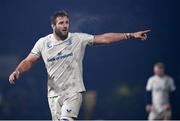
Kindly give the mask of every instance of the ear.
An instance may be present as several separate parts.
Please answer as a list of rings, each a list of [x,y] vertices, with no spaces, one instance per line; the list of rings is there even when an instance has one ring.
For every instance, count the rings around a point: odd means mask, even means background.
[[[51,24],[52,29],[54,29],[55,25]]]

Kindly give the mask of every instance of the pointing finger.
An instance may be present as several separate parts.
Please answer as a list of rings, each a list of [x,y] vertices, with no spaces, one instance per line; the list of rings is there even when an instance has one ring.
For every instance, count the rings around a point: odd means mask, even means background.
[[[141,32],[146,33],[147,33],[151,31],[152,30],[146,30]]]

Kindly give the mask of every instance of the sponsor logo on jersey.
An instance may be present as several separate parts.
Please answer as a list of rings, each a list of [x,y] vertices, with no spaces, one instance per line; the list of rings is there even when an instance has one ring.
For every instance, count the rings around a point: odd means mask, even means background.
[[[70,109],[66,109],[66,110],[69,114],[72,110]]]
[[[67,41],[67,45],[71,45],[72,44],[72,40],[70,39],[68,40]]]
[[[62,52],[60,52],[55,56],[47,59],[47,62],[51,62],[56,61],[62,59],[64,59],[68,57],[73,56],[73,53],[71,52],[67,54],[62,54]]]

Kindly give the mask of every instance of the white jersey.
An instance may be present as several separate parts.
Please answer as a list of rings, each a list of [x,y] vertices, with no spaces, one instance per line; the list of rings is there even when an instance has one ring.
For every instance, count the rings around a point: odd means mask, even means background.
[[[162,112],[164,110],[163,107],[164,104],[169,104],[169,94],[170,92],[175,90],[176,88],[174,84],[174,82],[172,78],[168,76],[166,76],[160,77],[155,75],[155,76],[150,77],[147,84],[146,89],[148,91],[152,91],[152,103],[154,110],[158,112]]]
[[[82,63],[85,50],[87,44],[92,44],[95,36],[83,33],[69,33],[67,39],[62,41],[58,41],[54,38],[53,34],[51,34],[39,39],[36,43],[31,51],[31,53],[39,57],[42,56],[44,62],[47,70],[48,76],[48,97],[58,96],[66,93],[81,92],[85,91],[85,88],[83,82],[83,74]]]

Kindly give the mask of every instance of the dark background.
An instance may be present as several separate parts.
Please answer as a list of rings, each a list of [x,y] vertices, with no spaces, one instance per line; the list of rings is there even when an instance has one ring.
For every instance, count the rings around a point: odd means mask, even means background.
[[[148,77],[152,75],[152,68],[154,63],[161,61],[165,63],[166,67],[166,72],[174,78],[176,83],[177,89],[172,98],[173,110],[173,119],[180,119],[180,97],[178,93],[180,85],[180,68],[179,27],[179,20],[180,10],[178,0],[63,0],[0,0],[0,86],[0,119],[51,119],[50,112],[48,106],[46,92],[46,71],[42,60],[37,62],[29,72],[24,74],[17,82],[15,86],[10,86],[8,82],[8,76],[19,62],[28,54],[37,40],[41,37],[51,33],[50,21],[50,17],[55,11],[64,9],[69,12],[71,25],[71,32],[83,32],[93,34],[99,34],[107,32],[131,32],[141,30],[149,29],[153,30],[149,33],[148,40],[144,42],[134,40],[103,46],[87,47],[86,54],[84,60],[84,80],[87,90],[95,90],[97,94],[97,102],[92,119],[146,119],[147,115],[144,109],[145,107],[145,88]],[[84,111],[81,110],[79,118],[84,120]]]

